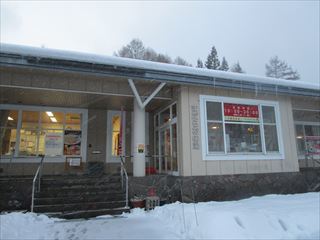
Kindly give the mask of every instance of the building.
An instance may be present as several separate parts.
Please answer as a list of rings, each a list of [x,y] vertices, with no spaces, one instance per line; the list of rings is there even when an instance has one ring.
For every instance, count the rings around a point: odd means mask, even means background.
[[[125,155],[125,167],[130,176],[143,177],[150,174],[172,176],[180,179],[195,176],[222,176],[282,173],[297,173],[303,168],[315,169],[320,166],[320,86],[298,81],[291,81],[204,69],[89,54],[5,44],[1,44],[0,60],[1,74],[0,83],[1,163],[0,167],[2,176],[34,176],[40,161],[39,155],[45,154],[43,175],[59,175],[88,173],[96,168],[108,174],[119,171],[120,155]],[[132,179],[132,184],[139,180]]]

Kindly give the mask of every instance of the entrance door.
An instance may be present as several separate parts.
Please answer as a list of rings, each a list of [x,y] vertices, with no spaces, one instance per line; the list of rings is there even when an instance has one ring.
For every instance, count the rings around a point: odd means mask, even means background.
[[[109,163],[120,162],[120,152],[125,153],[125,133],[124,128],[125,130],[125,113],[124,111],[121,115],[121,111],[108,111],[107,122],[107,148],[106,161]],[[122,115],[124,119],[120,119]],[[122,133],[121,130],[121,123],[122,125]]]
[[[161,172],[165,172],[170,173],[177,172],[178,168],[177,159],[177,139],[176,124],[172,124],[160,130],[160,159],[160,164]]]

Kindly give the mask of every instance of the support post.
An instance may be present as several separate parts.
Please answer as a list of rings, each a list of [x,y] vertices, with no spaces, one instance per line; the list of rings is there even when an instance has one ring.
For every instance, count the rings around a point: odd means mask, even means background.
[[[132,143],[133,149],[132,148],[133,161],[133,176],[137,177],[141,177],[145,176],[145,122],[145,109],[140,107],[138,102],[135,98],[134,101],[133,123],[133,132],[132,137],[133,145]]]
[[[145,169],[146,165],[145,158],[145,129],[146,125],[145,120],[145,108],[150,101],[154,98],[165,85],[167,83],[160,83],[158,86],[145,100],[141,98],[135,85],[133,79],[128,79],[129,86],[130,86],[135,97],[134,100],[134,106],[132,130],[132,145],[131,145],[133,149],[131,150],[133,157],[133,176],[138,177],[145,177]]]

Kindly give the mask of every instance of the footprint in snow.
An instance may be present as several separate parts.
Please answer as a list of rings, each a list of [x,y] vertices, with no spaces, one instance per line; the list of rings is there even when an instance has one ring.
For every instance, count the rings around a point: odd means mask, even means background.
[[[245,228],[241,220],[237,215],[236,217],[234,217],[235,222],[242,228],[245,229]]]

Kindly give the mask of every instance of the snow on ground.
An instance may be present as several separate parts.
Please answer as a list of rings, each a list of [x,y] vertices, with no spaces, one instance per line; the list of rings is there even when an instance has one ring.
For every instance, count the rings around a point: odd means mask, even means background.
[[[149,213],[139,209],[135,209],[130,213],[124,214],[120,217],[102,216],[88,220],[63,220],[30,213],[12,213],[0,215],[0,239],[84,239],[320,239],[320,193],[304,193],[306,194],[282,195],[269,195],[236,201],[197,203],[199,204],[182,204],[178,202],[159,207]]]

